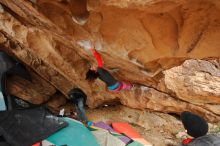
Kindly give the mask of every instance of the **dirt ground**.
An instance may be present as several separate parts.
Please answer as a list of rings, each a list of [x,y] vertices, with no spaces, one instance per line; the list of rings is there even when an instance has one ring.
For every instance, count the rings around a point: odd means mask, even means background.
[[[95,122],[99,121],[103,121],[108,123],[115,122],[127,122],[131,124],[144,138],[155,146],[157,146],[178,145],[181,141],[182,139],[186,137],[183,127],[180,121],[178,116],[161,113],[156,112],[144,111],[129,108],[124,106],[119,105],[117,106],[108,106],[100,108],[94,109],[87,109],[87,113],[88,119]],[[220,129],[217,125],[209,124],[209,126],[211,130],[210,131],[215,133],[220,131]]]

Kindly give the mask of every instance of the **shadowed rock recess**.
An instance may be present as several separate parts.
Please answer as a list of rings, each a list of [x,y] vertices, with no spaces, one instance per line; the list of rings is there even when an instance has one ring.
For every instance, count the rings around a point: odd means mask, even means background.
[[[67,103],[65,97],[70,89],[77,86],[83,89],[88,96],[87,104],[90,108],[94,108],[106,104],[120,103],[129,107],[138,109],[158,111],[166,113],[179,113],[185,110],[191,111],[204,117],[211,122],[218,122],[220,119],[220,40],[220,4],[219,0],[147,0],[84,0],[80,1],[74,0],[0,0],[0,49],[16,57],[28,67],[31,73],[33,78],[32,82],[25,81],[17,77],[11,77],[8,86],[10,92],[15,95],[30,102],[37,104],[44,103],[50,99],[49,103],[51,107],[57,108],[63,104]],[[107,91],[105,84],[99,80],[92,82],[88,82],[85,78],[86,73],[90,67],[96,63],[90,51],[85,50],[77,45],[76,41],[81,39],[93,41],[97,49],[103,58],[105,68],[109,70],[117,79],[133,83],[136,86],[131,90],[118,93],[114,93]]]

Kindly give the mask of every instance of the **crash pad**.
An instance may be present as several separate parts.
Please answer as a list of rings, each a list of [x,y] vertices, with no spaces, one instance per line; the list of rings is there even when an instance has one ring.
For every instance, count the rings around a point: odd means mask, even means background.
[[[112,127],[105,123],[101,121],[98,122],[94,123],[94,126],[105,129],[106,130],[107,130],[112,133],[112,135],[116,136],[118,138],[126,144],[127,144],[131,141],[133,141],[131,139],[123,135],[118,133],[117,134],[113,134],[116,133],[113,129]]]
[[[4,90],[3,92],[4,88],[4,84],[3,86],[5,79],[5,75],[4,74],[0,72],[0,111],[5,111],[7,109],[6,104],[5,98],[4,95]],[[0,59],[1,61],[1,56]]]
[[[47,110],[43,107],[36,107],[38,108],[34,108],[26,110],[21,110],[1,111],[0,114],[0,133],[10,145],[19,146],[29,146],[46,138],[60,129],[61,129],[66,126],[67,126],[67,123],[61,119],[53,115]]]
[[[135,141],[131,143],[126,146],[144,146],[144,145],[138,142]]]
[[[112,123],[112,126],[115,131],[119,133],[123,133],[129,137],[132,138],[141,138],[141,135],[134,130],[128,123]]]
[[[99,146],[99,145],[96,140],[92,133],[81,123],[73,119],[65,117],[66,118],[62,118],[69,124],[66,128],[64,128],[47,138],[46,141],[53,144],[53,145],[57,145],[59,146],[63,145],[74,146]]]
[[[100,129],[96,131],[92,131],[93,135],[97,138],[96,139],[98,142],[100,146],[125,146],[125,143],[121,141],[121,140],[116,137],[112,135],[107,131],[105,130]]]
[[[0,90],[0,111],[5,111],[6,109],[6,107],[4,97],[2,92]]]
[[[116,123],[118,122],[113,122],[112,125],[113,128],[116,132],[125,134],[127,136],[135,141],[136,141],[144,145],[145,146],[150,146],[153,144],[151,144],[143,138],[142,137],[142,136],[133,129],[128,123],[122,122]]]
[[[100,146],[125,146],[126,144],[124,142],[117,138],[117,136],[122,135],[114,132],[111,132],[105,129],[100,128],[95,126],[89,126],[88,128],[96,138],[96,139]]]

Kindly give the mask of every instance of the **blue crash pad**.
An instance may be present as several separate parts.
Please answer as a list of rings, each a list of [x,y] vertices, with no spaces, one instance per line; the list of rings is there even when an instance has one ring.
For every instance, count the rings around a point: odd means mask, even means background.
[[[77,121],[69,118],[64,118],[64,122],[65,120],[69,125],[66,127],[60,130],[46,139],[49,142],[57,146],[63,145],[74,146],[99,146],[99,145],[96,140],[96,139],[93,135],[84,125]]]

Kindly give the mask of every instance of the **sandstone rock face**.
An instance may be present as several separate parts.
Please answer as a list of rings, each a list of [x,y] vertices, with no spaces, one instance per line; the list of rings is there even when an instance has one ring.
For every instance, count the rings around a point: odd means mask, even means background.
[[[89,109],[86,111],[89,119],[95,122],[103,121],[107,123],[116,122],[127,122],[131,124],[133,128],[145,138],[154,145],[157,146],[166,146],[169,144],[177,145],[181,142],[181,138],[176,139],[175,135],[180,131],[184,131],[184,129],[180,121],[179,121],[174,117],[170,115],[156,112],[143,111],[135,109],[128,108],[124,106],[108,106],[110,107],[105,107],[91,110]],[[169,140],[168,142],[166,141]]]
[[[76,0],[38,0],[34,1],[14,0],[0,0],[1,7],[0,12],[0,39],[1,49],[16,57],[38,74],[37,79],[42,84],[27,83],[16,78],[11,81],[10,88],[11,93],[37,104],[45,102],[59,90],[65,96],[72,87],[79,87],[83,89],[88,96],[87,104],[90,108],[94,108],[104,104],[120,103],[129,107],[141,109],[147,109],[170,113],[179,113],[185,110],[191,111],[201,115],[212,122],[217,122],[220,118],[220,60],[220,40],[220,4],[218,0],[193,0],[195,1],[183,0],[176,1],[150,0],[146,1],[124,0],[84,0],[80,2]],[[75,42],[82,39],[87,40],[92,40],[102,56],[104,61],[104,66],[119,80],[127,81],[136,85],[131,91],[125,91],[118,93],[114,93],[108,92],[104,83],[99,80],[92,82],[88,82],[85,78],[86,73],[91,66],[96,64],[91,52],[79,47]],[[24,94],[19,91],[25,86],[30,86]],[[57,107],[56,102],[52,102],[50,107]],[[58,101],[62,98],[56,95]]]
[[[220,100],[220,70],[210,62],[201,60],[188,60],[183,63],[183,65],[164,71],[165,77],[165,83],[168,89],[174,92],[175,92],[176,96],[183,100],[192,102],[193,103],[206,103],[219,104]]]
[[[53,86],[41,78],[37,74],[32,72],[31,74],[32,78],[32,82],[25,80],[16,76],[10,77],[7,85],[8,87],[8,92],[27,101],[31,103],[37,104],[41,104],[44,103],[51,97],[55,94],[56,90]]]

